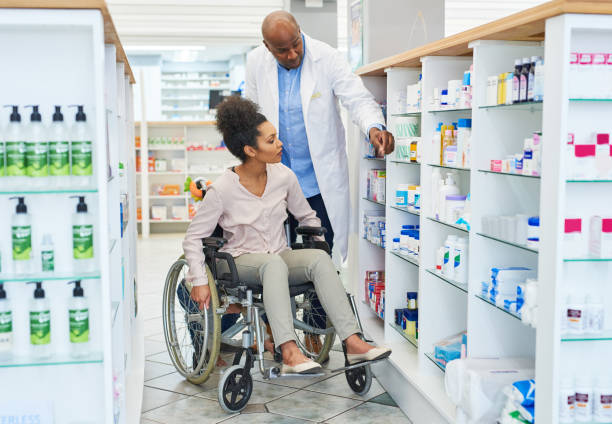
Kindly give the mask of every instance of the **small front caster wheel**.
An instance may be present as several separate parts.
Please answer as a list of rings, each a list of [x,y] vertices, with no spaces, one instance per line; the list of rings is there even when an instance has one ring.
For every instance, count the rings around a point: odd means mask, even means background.
[[[369,365],[364,365],[366,366],[345,370],[345,376],[347,381],[351,389],[358,395],[362,396],[368,393],[370,389],[372,381],[372,375],[371,370]]]
[[[227,369],[223,374],[219,382],[218,389],[218,397],[219,403],[224,410],[229,413],[235,413],[240,411],[245,408],[252,394],[253,388],[253,381],[249,371],[238,364]]]

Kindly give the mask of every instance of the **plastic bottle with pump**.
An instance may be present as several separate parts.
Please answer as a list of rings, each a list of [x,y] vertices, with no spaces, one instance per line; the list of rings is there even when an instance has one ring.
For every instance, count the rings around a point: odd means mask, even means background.
[[[438,220],[442,221],[446,221],[446,215],[445,217],[446,209],[446,195],[459,195],[460,193],[458,186],[456,184],[454,176],[452,173],[448,173],[444,185],[440,186],[439,194],[438,199]]]
[[[45,297],[45,292],[40,281],[32,281],[27,284],[36,284],[33,299],[31,303],[29,316],[30,324],[30,343],[33,356],[40,358],[50,356],[51,354],[51,318],[49,302]]]
[[[10,302],[7,298],[7,295],[2,283],[0,281],[0,358],[11,356],[13,345],[13,325],[12,310]]]
[[[71,198],[78,198],[79,202],[77,205],[75,214],[73,214],[72,223],[73,256],[74,270],[80,272],[86,272],[93,271],[95,263],[94,254],[94,225],[92,217],[88,212],[88,207],[83,196],[71,196]]]
[[[14,267],[14,272],[17,274],[29,273],[33,271],[32,266],[32,227],[31,218],[27,211],[27,207],[23,197],[12,197],[9,199],[17,199],[18,201],[15,214],[12,217],[11,229],[12,243],[12,256]]]
[[[23,127],[21,123],[21,115],[19,114],[17,105],[7,105],[4,107],[12,107],[12,112],[10,116],[8,125],[4,136],[6,155],[6,172],[7,184],[14,187],[21,186],[27,181],[26,172],[26,146],[25,137],[23,133]]]
[[[93,165],[94,160],[93,153],[92,136],[83,105],[72,105],[69,107],[77,107],[77,113],[75,117],[75,123],[72,130],[71,139],[71,167],[72,179],[76,185],[88,186],[93,185]]]
[[[44,272],[52,272],[55,270],[54,265],[54,248],[52,236],[49,234],[44,234],[43,236],[41,249],[41,270]]]
[[[74,284],[74,288],[72,292],[72,296],[69,302],[69,334],[71,346],[71,352],[74,357],[85,356],[89,351],[89,306],[87,298],[84,296],[84,292],[79,279],[68,283],[69,284]]]
[[[30,118],[30,122],[26,132],[26,175],[31,178],[29,184],[36,187],[41,187],[48,186],[48,143],[45,139],[45,131],[42,122],[42,117],[39,111],[39,105],[27,105],[33,109]]]
[[[50,127],[49,148],[49,168],[50,184],[57,186],[68,186],[70,182],[70,146],[69,137],[61,110],[61,106],[55,106],[55,111],[52,118],[52,122]]]

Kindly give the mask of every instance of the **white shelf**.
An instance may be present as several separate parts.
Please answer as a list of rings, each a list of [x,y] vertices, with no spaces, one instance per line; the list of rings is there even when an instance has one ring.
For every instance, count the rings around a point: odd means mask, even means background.
[[[184,194],[180,195],[149,195],[149,198],[158,200],[159,199],[185,199],[186,195]]]
[[[190,220],[182,220],[168,219],[160,220],[150,219],[150,223],[153,224],[162,223],[189,223],[192,221]]]

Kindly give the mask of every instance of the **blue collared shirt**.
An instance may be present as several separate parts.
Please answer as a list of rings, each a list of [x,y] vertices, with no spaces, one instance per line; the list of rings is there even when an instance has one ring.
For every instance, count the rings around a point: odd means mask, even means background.
[[[309,148],[303,113],[300,89],[301,85],[301,72],[304,59],[297,69],[287,69],[277,63],[278,75],[279,103],[279,138],[283,143],[282,163],[294,171],[297,177],[305,197],[309,198],[321,193],[320,191],[315,173]],[[369,141],[369,131],[373,126],[383,130],[383,125],[374,125],[368,129],[366,137]],[[306,43],[302,34],[304,57],[306,56]]]

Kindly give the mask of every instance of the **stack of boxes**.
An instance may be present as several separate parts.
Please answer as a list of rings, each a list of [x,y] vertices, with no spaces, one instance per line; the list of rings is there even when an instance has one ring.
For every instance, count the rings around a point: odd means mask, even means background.
[[[385,291],[385,275],[384,271],[366,271],[365,280],[365,298],[369,305],[376,313],[379,317],[384,319]]]

